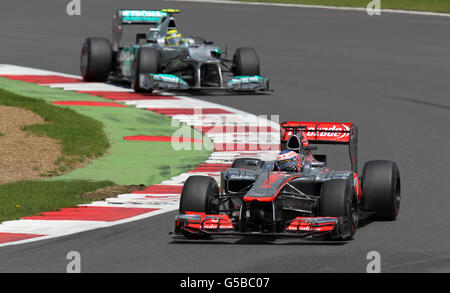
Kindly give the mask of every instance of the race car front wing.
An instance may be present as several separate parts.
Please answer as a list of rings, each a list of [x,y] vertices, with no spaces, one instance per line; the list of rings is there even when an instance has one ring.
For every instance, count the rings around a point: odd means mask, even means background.
[[[346,220],[342,217],[298,217],[287,222],[283,232],[277,232],[243,231],[239,227],[238,223],[234,222],[226,215],[211,215],[203,213],[189,212],[176,216],[174,234],[191,235],[216,235],[227,236],[231,235],[240,236],[258,236],[287,237],[297,237],[304,238],[310,236],[314,238],[322,238],[326,236],[333,238],[340,238],[346,235]]]
[[[181,78],[175,75],[169,74],[140,74],[140,85],[143,89],[152,90],[156,90],[160,89],[167,90],[183,90],[198,89],[221,90],[253,92],[260,91],[269,91],[269,79],[266,77],[257,75],[251,76],[235,76],[231,78],[222,86],[217,87],[205,86],[191,86]]]

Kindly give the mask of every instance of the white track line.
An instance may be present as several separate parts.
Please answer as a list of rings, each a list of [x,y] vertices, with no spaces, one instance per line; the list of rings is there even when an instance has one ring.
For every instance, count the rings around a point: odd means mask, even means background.
[[[71,78],[80,78],[80,76],[68,74],[54,72],[54,71],[45,70],[14,65],[6,64],[0,64],[0,75],[54,75],[58,75]]]
[[[109,227],[148,218],[154,216],[177,210],[178,206],[171,209],[162,209],[121,220],[113,222],[93,221],[78,221],[70,220],[66,221],[54,220],[43,221],[37,220],[16,220],[22,222],[19,226],[14,223],[10,223],[15,221],[2,222],[0,232],[36,234],[47,234],[45,233],[39,233],[39,231],[45,231],[45,227],[50,233],[45,236],[10,242],[0,244],[0,247],[21,244],[37,241],[55,238],[92,230]],[[33,224],[36,226],[35,230],[31,229]],[[8,222],[8,228],[5,228],[4,224],[6,225]],[[36,231],[28,233],[23,231]],[[54,230],[55,234],[51,234]],[[35,223],[28,223],[32,221]]]
[[[48,86],[52,88],[58,88],[70,91],[107,91],[128,92],[133,92],[131,89],[127,88],[119,87],[115,85],[103,83],[97,83],[92,82],[88,83],[65,83],[45,84]]]

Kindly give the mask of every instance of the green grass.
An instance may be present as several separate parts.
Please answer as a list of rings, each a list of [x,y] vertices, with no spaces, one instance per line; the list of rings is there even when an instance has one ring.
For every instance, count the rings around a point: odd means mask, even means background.
[[[103,124],[91,118],[80,114],[73,110],[56,106],[41,100],[23,96],[0,88],[0,105],[23,108],[31,111],[42,117],[47,122],[43,124],[37,124],[23,127],[26,132],[41,136],[45,136],[58,140],[62,146],[62,156],[57,160],[58,168],[41,175],[46,176],[55,176],[70,169],[73,162],[96,157],[103,155],[109,146],[107,137],[103,130]],[[112,181],[103,181],[95,182],[84,180],[50,182],[42,181],[22,181],[8,184],[0,185],[0,221],[17,219],[24,216],[36,215],[45,211],[50,211],[83,203],[89,203],[90,199],[80,197],[83,193],[114,185]]]
[[[450,13],[450,0],[381,0],[381,9],[388,9],[409,10],[422,11],[437,12]],[[239,0],[245,2],[257,2],[280,3],[298,4],[321,5],[329,6],[348,7],[366,7],[372,0]]]
[[[172,127],[170,118],[160,114],[133,107],[93,107],[71,106],[55,106],[59,109],[68,108],[102,123],[110,145],[105,155],[95,159],[82,168],[78,168],[61,176],[53,176],[48,180],[89,180],[94,178],[101,181],[112,181],[119,185],[152,185],[184,172],[205,161],[211,152],[207,150],[190,150],[176,151],[172,149],[170,142],[158,142],[124,141],[123,136],[139,135],[171,136],[180,127]],[[105,101],[105,99],[71,91],[67,91],[15,80],[10,80],[0,77],[0,87],[21,95],[49,102],[58,101]],[[203,139],[210,140],[205,135]]]
[[[37,124],[24,127],[25,131],[41,136],[46,136],[60,141],[62,148],[62,152],[64,156],[88,157],[90,158],[103,155],[109,146],[108,139],[104,132],[102,123],[91,118],[80,114],[71,109],[59,107],[48,103],[42,100],[30,98],[7,91],[0,88],[0,105],[24,108],[37,114],[43,118],[46,122],[45,124]]]
[[[0,104],[28,109],[43,117],[48,122],[44,125],[27,126],[25,130],[34,134],[49,136],[61,141],[65,155],[58,159],[59,168],[45,174],[55,176],[41,181],[23,181],[0,186],[0,221],[10,220],[93,201],[82,197],[83,193],[113,185],[151,185],[186,171],[206,160],[211,152],[207,150],[190,150],[176,151],[172,149],[170,142],[153,142],[125,141],[122,137],[130,135],[171,135],[180,128],[171,126],[171,119],[165,116],[133,107],[93,107],[59,106],[50,103],[63,100],[106,101],[101,98],[69,91],[66,91],[0,77]],[[96,157],[87,165],[60,176],[60,172],[65,172],[67,167],[66,160],[83,161],[87,157]]]
[[[27,216],[36,215],[42,212],[57,210],[65,207],[69,207],[84,203],[90,203],[92,199],[80,197],[82,194],[105,187],[113,185],[113,183],[109,181],[94,182],[88,181],[58,181],[54,182],[42,181],[22,181],[14,183],[0,185],[0,200],[1,204],[0,213],[0,222],[8,220],[12,220]]]

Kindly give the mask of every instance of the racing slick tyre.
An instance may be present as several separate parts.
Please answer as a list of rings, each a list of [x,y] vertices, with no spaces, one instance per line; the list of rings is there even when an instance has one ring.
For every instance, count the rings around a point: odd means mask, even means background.
[[[324,217],[344,217],[349,220],[348,231],[344,231],[343,236],[335,240],[348,240],[352,239],[358,226],[359,218],[359,208],[353,185],[351,181],[343,179],[335,179],[324,182],[321,188],[320,195],[319,212],[319,216]]]
[[[190,176],[186,181],[183,187],[181,195],[180,200],[179,210],[180,214],[186,212],[186,211],[197,212],[214,213],[218,212],[218,208],[213,204],[213,199],[218,197],[219,193],[219,188],[217,183],[212,177],[206,176]]]
[[[374,212],[376,219],[383,220],[395,220],[398,216],[400,205],[400,175],[398,167],[396,163],[392,161],[380,160],[366,162],[363,169],[362,178],[362,190],[363,194],[362,201],[362,206],[364,210]]]
[[[82,47],[81,57],[80,63],[80,67],[83,80],[87,81],[100,82],[106,81],[109,75],[112,68],[113,60],[113,53],[111,44],[108,39],[100,38],[87,38]]]
[[[235,168],[248,169],[255,170],[262,167],[264,165],[264,161],[260,160],[261,159],[247,158],[238,158],[233,161],[231,168]]]
[[[132,86],[135,92],[150,92],[153,90],[149,89],[149,90],[141,88],[139,82],[139,78],[140,74],[145,73],[159,73],[160,63],[160,58],[158,50],[154,48],[141,47],[136,53],[133,65],[134,73],[133,81]]]
[[[245,76],[260,75],[260,67],[259,58],[254,48],[246,47],[242,47],[237,49],[236,49],[235,53],[233,57],[234,71],[235,76]]]
[[[180,199],[179,212],[181,214],[187,211],[195,212],[214,213],[218,213],[218,207],[213,205],[213,199],[218,197],[219,193],[219,188],[217,182],[213,178],[206,176],[190,176],[186,181],[183,187]],[[182,232],[186,238],[201,239],[209,238],[209,235],[205,235],[201,234],[199,235],[187,232]]]

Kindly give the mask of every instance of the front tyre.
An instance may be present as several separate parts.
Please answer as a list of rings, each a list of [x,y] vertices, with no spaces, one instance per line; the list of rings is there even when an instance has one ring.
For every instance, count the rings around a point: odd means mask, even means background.
[[[80,62],[80,68],[83,80],[87,81],[96,82],[103,82],[107,80],[111,70],[112,70],[113,58],[113,53],[111,44],[108,39],[100,38],[87,38],[82,47]]]
[[[398,167],[396,163],[392,161],[380,160],[366,162],[363,169],[362,178],[362,190],[363,194],[362,201],[362,205],[365,210],[375,213],[375,217],[380,220],[395,220],[398,215],[400,207],[400,175]]]
[[[179,214],[185,213],[187,211],[193,212],[216,213],[218,212],[218,207],[214,204],[213,200],[219,196],[219,188],[217,183],[212,177],[206,176],[190,176],[186,181],[183,187],[180,199],[179,210]]]
[[[140,83],[140,74],[159,73],[160,63],[160,58],[158,50],[154,48],[142,47],[137,51],[134,59],[133,68],[134,73],[132,85],[133,89],[137,92],[151,92],[153,89],[145,89],[141,88]]]
[[[352,239],[358,226],[359,218],[359,207],[353,186],[349,180],[341,179],[333,179],[335,180],[330,180],[323,183],[320,193],[319,216],[324,217],[345,217],[348,221],[348,231],[338,240],[348,240]]]
[[[234,71],[235,76],[247,76],[260,75],[260,65],[259,58],[254,48],[246,47],[242,47],[237,49],[236,49],[235,53],[233,57]]]
[[[219,188],[217,182],[213,178],[206,176],[190,176],[186,181],[183,187],[180,199],[179,212],[181,214],[187,212],[203,212],[207,214],[218,213],[218,207],[214,203],[214,199],[218,198],[219,194]],[[209,235],[191,233],[184,231],[183,233],[185,237],[196,239],[202,239],[209,238]]]

